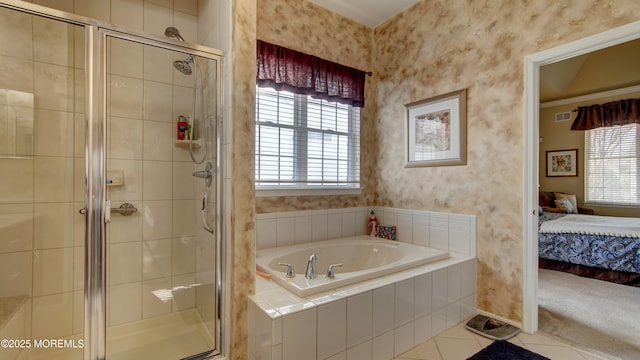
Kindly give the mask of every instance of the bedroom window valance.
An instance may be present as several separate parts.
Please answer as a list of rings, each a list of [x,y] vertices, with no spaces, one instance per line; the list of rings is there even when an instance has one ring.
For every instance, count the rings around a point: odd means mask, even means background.
[[[310,95],[316,98],[349,105],[356,107],[364,107],[364,87],[366,72],[276,45],[257,40],[257,84],[261,87],[272,87],[279,91],[283,90],[302,95]]]
[[[624,125],[636,123],[640,123],[640,99],[628,99],[626,100],[616,101],[603,104],[598,104],[587,106],[579,107],[575,110],[578,114],[571,127],[571,130],[589,130],[602,127],[610,127],[618,125]]]

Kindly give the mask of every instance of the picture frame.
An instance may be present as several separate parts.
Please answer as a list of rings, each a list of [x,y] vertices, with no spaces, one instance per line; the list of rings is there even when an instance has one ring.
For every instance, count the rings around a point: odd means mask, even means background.
[[[546,151],[546,177],[574,177],[578,176],[578,149],[570,149],[566,150],[560,150]]]
[[[405,168],[418,167],[466,165],[467,147],[466,133],[467,129],[466,104],[466,88],[405,105],[406,137],[406,161]]]

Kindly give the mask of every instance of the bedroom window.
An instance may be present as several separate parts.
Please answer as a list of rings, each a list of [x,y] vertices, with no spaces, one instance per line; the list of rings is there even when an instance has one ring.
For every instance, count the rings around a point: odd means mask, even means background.
[[[359,133],[360,125],[360,116],[358,107],[318,99],[305,95],[299,95],[283,90],[279,91],[266,87],[256,87],[256,190],[289,190],[332,189],[355,190],[359,189],[360,173]]]
[[[632,124],[621,126],[596,128],[585,132],[585,202],[618,205],[640,205],[640,193],[638,187],[638,168],[640,144],[639,129],[637,124]]]

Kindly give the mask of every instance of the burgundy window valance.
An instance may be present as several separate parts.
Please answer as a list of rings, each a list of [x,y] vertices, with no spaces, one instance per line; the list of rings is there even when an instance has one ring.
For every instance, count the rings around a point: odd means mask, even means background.
[[[640,99],[628,99],[626,100],[616,101],[603,104],[598,104],[587,106],[579,107],[575,110],[578,114],[571,127],[571,130],[589,130],[601,127],[609,127],[619,125],[624,125],[636,123],[640,123]]]
[[[366,72],[329,61],[313,56],[262,41],[257,39],[257,84],[261,87],[272,87],[279,91],[284,90],[303,95],[310,95],[314,97],[357,107],[364,107],[364,87]]]

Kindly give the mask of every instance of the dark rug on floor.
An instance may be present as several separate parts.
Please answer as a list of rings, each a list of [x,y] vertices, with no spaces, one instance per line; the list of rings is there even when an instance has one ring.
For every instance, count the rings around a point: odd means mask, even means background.
[[[496,341],[466,360],[551,360],[548,358],[540,355],[506,341]]]

